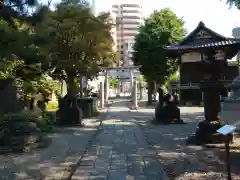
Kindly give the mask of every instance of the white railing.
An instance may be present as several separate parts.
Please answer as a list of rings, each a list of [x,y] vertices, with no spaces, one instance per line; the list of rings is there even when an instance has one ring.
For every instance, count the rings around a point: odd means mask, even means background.
[[[180,83],[180,81],[173,81],[169,83],[171,84],[170,85],[171,87],[180,88],[200,88],[200,82],[191,82],[191,81],[184,83]],[[228,85],[232,83],[232,81],[228,80],[221,80],[218,82],[225,84],[223,85]]]

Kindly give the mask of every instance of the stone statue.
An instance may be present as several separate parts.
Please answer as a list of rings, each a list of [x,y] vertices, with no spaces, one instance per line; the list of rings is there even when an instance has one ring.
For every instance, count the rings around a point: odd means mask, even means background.
[[[180,118],[180,111],[178,107],[177,106],[177,102],[174,101],[172,96],[170,94],[166,94],[162,99],[163,102],[158,102],[158,104],[155,110],[155,121],[158,123],[168,124],[177,123],[182,124],[183,122]]]

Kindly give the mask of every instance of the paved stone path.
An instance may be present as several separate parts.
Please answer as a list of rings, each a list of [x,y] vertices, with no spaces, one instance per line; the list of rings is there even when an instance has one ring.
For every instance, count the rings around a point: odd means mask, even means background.
[[[58,132],[48,135],[52,138],[52,143],[49,147],[44,149],[40,149],[36,151],[31,153],[0,155],[1,166],[0,167],[0,180],[41,180],[45,179],[50,180],[57,180],[61,179],[63,175],[68,175],[68,173],[64,173],[69,166],[77,163],[79,159],[84,153],[89,141],[93,136],[95,134],[100,123],[99,119],[84,119],[83,124],[84,122],[85,126],[80,128],[78,127],[60,128]]]
[[[72,177],[72,180],[94,180],[92,179],[101,180],[101,179],[108,180],[123,180],[127,179],[144,180],[163,180],[167,178],[160,163],[156,159],[156,153],[149,147],[144,135],[138,126],[132,118],[131,119],[130,113],[124,102],[117,102],[119,103],[114,105],[109,109],[109,113],[106,119],[103,121],[102,130],[96,138],[95,142],[93,143],[92,148],[88,150],[81,162],[79,167],[76,170]]]

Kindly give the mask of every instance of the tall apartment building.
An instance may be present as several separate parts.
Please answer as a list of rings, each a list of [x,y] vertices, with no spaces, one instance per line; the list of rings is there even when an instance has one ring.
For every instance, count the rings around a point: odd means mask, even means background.
[[[116,15],[114,13],[110,12],[110,22],[112,23],[111,34],[113,41],[113,47],[112,47],[115,52],[117,51],[117,38],[116,23]]]
[[[142,8],[143,7],[137,4],[117,4],[112,6],[112,11],[116,16],[116,37],[117,51],[119,52],[120,56],[120,61],[119,65],[127,66],[132,65],[131,58],[132,51],[132,47],[135,41],[135,36],[137,35],[139,26],[143,23]]]

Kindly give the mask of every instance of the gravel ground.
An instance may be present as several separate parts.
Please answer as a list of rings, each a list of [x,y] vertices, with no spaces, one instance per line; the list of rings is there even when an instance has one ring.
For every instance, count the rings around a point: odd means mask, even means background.
[[[141,127],[144,132],[149,143],[155,150],[157,154],[158,159],[164,166],[166,172],[170,180],[216,180],[214,179],[221,180],[227,179],[226,177],[224,161],[224,154],[223,150],[205,148],[201,146],[186,146],[186,140],[189,135],[195,132],[198,121],[203,118],[202,112],[199,112],[182,114],[183,120],[188,123],[184,125],[152,125],[150,121],[153,117],[153,113],[140,111],[137,112],[132,112],[132,117],[137,120],[138,123]],[[238,150],[233,150],[231,154],[233,162],[232,164],[233,180],[240,180],[240,154]],[[191,112],[191,110],[188,111],[185,107],[184,112]],[[240,143],[239,139],[238,142]]]

